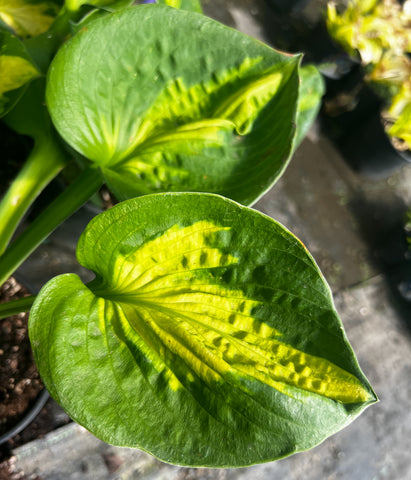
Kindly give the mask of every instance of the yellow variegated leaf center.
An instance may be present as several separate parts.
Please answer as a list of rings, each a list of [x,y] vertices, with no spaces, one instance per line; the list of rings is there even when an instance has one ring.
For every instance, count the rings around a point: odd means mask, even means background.
[[[273,96],[278,92],[283,80],[283,74],[279,71],[269,72],[254,78],[244,79],[243,84],[230,89],[221,96],[221,92],[229,85],[246,75],[248,71],[261,62],[262,58],[246,58],[239,67],[220,72],[210,81],[188,87],[182,78],[177,78],[168,84],[144,116],[144,120],[133,126],[135,133],[128,138],[129,144],[118,149],[124,121],[121,117],[101,117],[101,123],[107,148],[107,160],[98,159],[100,163],[111,165],[121,162],[125,163],[136,162],[136,158],[159,149],[162,144],[176,142],[186,148],[193,142],[202,142],[206,145],[217,147],[223,143],[220,135],[222,130],[235,131],[239,134],[243,135],[249,132],[255,119]]]
[[[226,269],[235,267],[239,260],[235,256],[225,253],[215,246],[219,235],[230,234],[230,228],[222,227],[206,221],[201,221],[187,227],[173,226],[159,236],[126,255],[121,255],[116,259],[109,295],[99,292],[107,301],[101,300],[101,324],[103,329],[107,307],[119,319],[127,336],[139,345],[160,371],[167,367],[170,386],[175,389],[199,379],[210,387],[224,380],[230,383],[243,380],[256,380],[271,386],[284,394],[293,396],[293,387],[327,397],[345,403],[354,403],[368,400],[372,397],[356,377],[325,359],[305,353],[281,341],[281,333],[257,318],[255,312],[262,302],[246,296],[240,287],[224,285],[222,275]],[[176,356],[184,361],[185,370],[174,371],[173,360]]]

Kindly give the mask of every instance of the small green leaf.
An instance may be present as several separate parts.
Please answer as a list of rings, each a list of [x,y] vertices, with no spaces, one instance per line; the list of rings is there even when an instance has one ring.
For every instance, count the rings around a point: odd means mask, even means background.
[[[0,118],[10,111],[22,96],[28,83],[35,78],[39,77],[40,73],[31,60],[24,46],[18,38],[8,31],[0,29]]]
[[[324,95],[325,88],[324,81],[321,74],[315,66],[311,65],[307,65],[300,68],[300,87],[296,120],[296,134],[294,140],[294,149],[298,148],[299,145],[305,136],[310,127],[313,123],[317,115],[321,105],[322,96]]]
[[[121,11],[95,21],[64,45],[53,62],[49,74],[47,101],[54,124],[61,135],[75,149],[100,166],[107,183],[120,200],[148,193],[166,191],[203,191],[222,194],[249,205],[265,192],[283,172],[288,160],[292,144],[298,89],[298,57],[284,55],[242,34],[203,16],[159,5],[143,5]],[[96,50],[95,45],[105,46]]]
[[[22,37],[26,37],[35,36],[47,31],[53,22],[59,10],[59,6],[55,2],[51,1],[21,0],[0,0],[0,19],[10,27],[11,27],[16,34]]]
[[[85,286],[75,274],[64,275],[51,280],[38,295],[30,317],[30,336],[37,366],[49,391],[74,419],[107,443],[144,449],[165,461],[182,465],[225,467],[247,465],[269,461],[312,447],[353,420],[366,407],[377,399],[358,365],[334,308],[329,289],[315,263],[302,244],[282,226],[262,214],[215,195],[187,193],[149,195],[127,201],[96,217],[80,238],[77,255],[81,264],[95,272],[97,279]]]

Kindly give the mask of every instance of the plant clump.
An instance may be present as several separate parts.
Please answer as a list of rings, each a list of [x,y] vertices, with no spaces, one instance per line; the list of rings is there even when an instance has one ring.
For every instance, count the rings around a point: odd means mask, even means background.
[[[359,59],[364,69],[364,79],[377,94],[384,100],[385,104],[382,115],[386,131],[395,147],[400,150],[409,150],[411,146],[411,61],[409,56],[411,52],[411,1],[407,0],[401,5],[395,0],[353,0],[341,14],[333,2],[328,4],[327,19],[327,28],[332,38],[343,47],[346,52],[353,57]]]
[[[36,365],[47,390],[72,418],[105,441],[115,445],[140,448],[169,463],[188,466],[237,467],[270,461],[313,447],[348,424],[377,399],[346,338],[327,283],[304,245],[278,222],[248,208],[278,180],[317,114],[323,92],[322,78],[314,66],[300,67],[301,55],[286,55],[202,15],[198,0],[162,0],[156,5],[131,5],[130,0],[66,0],[46,32],[31,38],[14,28],[0,28],[0,61],[17,69],[0,79],[0,115],[9,128],[33,139],[34,145],[25,163],[0,202],[0,285],[4,284],[27,257],[56,228],[105,185],[121,203],[94,218],[78,241],[77,256],[79,263],[94,273],[96,278],[85,286],[77,275],[65,274],[50,280],[36,297],[19,299],[0,305],[0,319],[30,309],[29,336]],[[13,234],[36,198],[58,173],[80,170],[63,190],[14,241]]]

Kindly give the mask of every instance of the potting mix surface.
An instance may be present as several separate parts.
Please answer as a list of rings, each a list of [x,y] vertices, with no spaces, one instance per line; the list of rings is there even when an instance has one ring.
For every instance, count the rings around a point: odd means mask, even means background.
[[[43,388],[42,383],[34,363],[28,336],[28,313],[23,313],[0,320],[0,436],[17,423],[24,414]],[[11,277],[0,289],[0,303],[24,297],[29,295],[28,290]]]

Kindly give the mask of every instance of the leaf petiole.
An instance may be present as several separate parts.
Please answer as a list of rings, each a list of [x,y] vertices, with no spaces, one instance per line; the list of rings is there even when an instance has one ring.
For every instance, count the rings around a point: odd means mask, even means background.
[[[65,159],[59,147],[53,137],[44,136],[41,140],[36,143],[25,164],[11,185],[5,196],[0,203],[0,255],[4,252],[17,227],[30,206],[36,198],[42,191],[60,171],[65,164]]]
[[[0,319],[6,318],[10,316],[29,311],[36,297],[37,296],[30,296],[19,299],[10,301],[6,303],[0,304]]]
[[[10,246],[0,258],[0,286],[4,283],[34,250],[65,220],[78,210],[103,184],[103,179],[99,170],[91,167],[81,173],[73,183],[55,200],[48,206]]]

